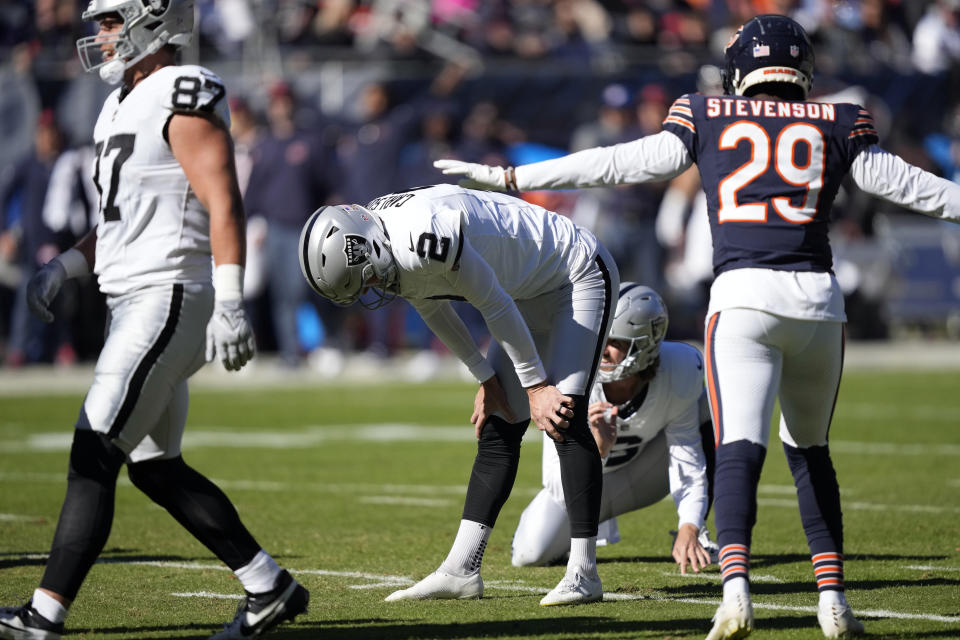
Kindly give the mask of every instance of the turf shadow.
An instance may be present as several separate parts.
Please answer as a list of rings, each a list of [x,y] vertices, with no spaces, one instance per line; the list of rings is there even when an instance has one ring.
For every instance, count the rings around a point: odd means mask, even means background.
[[[435,623],[419,621],[375,620],[351,620],[325,621],[312,629],[292,627],[281,628],[271,634],[271,639],[304,640],[308,638],[321,638],[325,640],[369,640],[373,638],[389,640],[439,640],[474,637],[536,637],[553,634],[568,638],[587,637],[594,638],[601,634],[628,634],[632,637],[662,638],[671,635],[701,634],[709,631],[709,622],[704,618],[679,619],[675,620],[625,621],[610,617],[575,616],[565,617],[466,622],[462,623]]]

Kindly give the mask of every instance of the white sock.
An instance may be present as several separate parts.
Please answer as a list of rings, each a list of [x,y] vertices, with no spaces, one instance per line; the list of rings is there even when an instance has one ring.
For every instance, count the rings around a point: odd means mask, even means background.
[[[480,570],[485,549],[492,528],[477,522],[466,520],[461,520],[455,540],[447,557],[441,565],[441,569],[454,575],[463,576],[474,574]]]
[[[65,606],[48,594],[40,589],[36,589],[33,594],[32,601],[32,607],[42,616],[51,622],[56,623],[62,623],[66,619],[68,610]]]
[[[843,591],[831,590],[825,590],[819,592],[819,605],[824,606],[835,604],[842,606],[844,606],[848,604],[845,597],[845,593]]]
[[[735,600],[737,596],[744,595],[748,598],[750,597],[749,590],[749,584],[747,579],[743,577],[735,577],[723,583],[723,601],[728,602]]]
[[[264,593],[273,589],[281,569],[270,555],[262,549],[251,562],[235,571],[235,575],[242,583],[245,590],[250,593]]]
[[[570,554],[568,562],[566,574],[571,575],[578,573],[583,576],[589,578],[598,578],[596,558],[596,544],[597,538],[594,536],[586,538],[571,538]]]

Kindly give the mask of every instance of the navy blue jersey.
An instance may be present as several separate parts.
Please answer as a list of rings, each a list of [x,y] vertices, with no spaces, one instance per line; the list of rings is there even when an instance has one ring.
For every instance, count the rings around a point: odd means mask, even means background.
[[[831,208],[842,180],[859,152],[879,141],[870,114],[858,105],[769,100],[731,96],[708,96],[690,93],[675,100],[662,127],[680,138],[698,167],[707,200],[713,243],[715,276],[730,269],[754,267],[784,270],[828,272],[832,270],[832,255],[828,239],[828,225]]]

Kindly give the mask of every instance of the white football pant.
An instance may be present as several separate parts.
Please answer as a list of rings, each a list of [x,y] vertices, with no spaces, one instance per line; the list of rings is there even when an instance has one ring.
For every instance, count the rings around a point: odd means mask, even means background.
[[[843,353],[843,322],[791,319],[757,310],[739,308],[723,310],[708,319],[705,353],[707,360],[707,382],[718,445],[744,439],[768,448],[770,418],[779,395],[781,411],[780,439],[787,444],[799,448],[825,445],[841,376]]]
[[[570,532],[560,475],[559,458],[555,456],[544,456],[544,487],[522,513],[512,544],[512,562],[514,566],[523,566],[551,564],[564,556],[570,549]],[[665,431],[661,430],[641,451],[633,460],[619,468],[604,474],[600,517],[602,521],[652,505],[669,495],[669,453]],[[553,447],[553,443],[545,436],[544,447]]]
[[[206,327],[212,311],[214,292],[210,284],[153,285],[121,296],[108,297],[109,319],[106,341],[96,365],[94,378],[75,427],[108,434],[116,445],[128,454],[128,461],[133,463],[156,459],[170,459],[180,455],[188,405],[187,379],[204,364]]]

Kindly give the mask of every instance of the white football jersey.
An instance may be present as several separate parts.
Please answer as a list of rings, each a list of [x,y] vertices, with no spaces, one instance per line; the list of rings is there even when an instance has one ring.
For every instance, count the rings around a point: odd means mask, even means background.
[[[646,394],[637,407],[631,402],[620,406],[617,418],[617,439],[606,459],[604,473],[613,470],[635,458],[646,445],[651,440],[661,431],[674,425],[679,429],[695,428],[698,433],[701,422],[700,402],[705,402],[703,359],[700,353],[695,347],[679,342],[666,341],[661,344],[660,363],[657,374],[649,384]],[[590,403],[606,401],[601,383],[596,383],[591,394]]]
[[[479,192],[445,184],[377,197],[366,206],[380,216],[389,237],[398,270],[399,294],[414,306],[437,336],[465,363],[478,380],[484,380],[493,373],[448,301],[464,299],[480,311],[493,337],[505,348],[524,387],[544,379],[545,372],[527,325],[516,303],[563,289],[591,271],[599,249],[594,235],[562,216],[516,198],[494,192]]]
[[[94,179],[100,194],[99,216],[95,271],[98,275],[101,290],[107,295],[118,295],[144,286],[182,282],[209,282],[211,278],[209,216],[193,192],[179,163],[171,151],[166,135],[170,118],[179,112],[219,118],[229,127],[229,111],[222,81],[213,73],[199,66],[186,65],[165,67],[152,73],[127,93],[121,87],[108,96],[94,129],[96,159]]]
[[[564,217],[522,200],[495,192],[476,192],[445,183],[376,198],[366,206],[380,216],[388,232],[400,273],[400,295],[407,299],[460,298],[463,292],[453,289],[446,274],[459,269],[464,243],[468,243],[491,267],[501,287],[514,300],[527,299],[558,288],[569,282],[593,261],[596,255],[597,242],[593,235]]]

